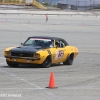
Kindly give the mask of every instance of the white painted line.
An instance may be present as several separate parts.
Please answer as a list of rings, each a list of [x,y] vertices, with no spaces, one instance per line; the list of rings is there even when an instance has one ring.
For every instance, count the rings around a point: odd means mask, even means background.
[[[26,90],[39,90],[37,89],[41,90],[45,89],[47,88],[39,88],[41,89],[37,88],[39,89],[35,88],[0,88],[1,91],[1,89],[8,90],[23,90],[21,89]]]
[[[39,88],[40,90],[40,87],[30,82],[29,82],[26,80],[20,77],[19,77],[16,75],[4,70],[0,69],[1,72],[4,72],[14,77],[27,83],[30,85],[31,85],[37,88],[38,89]],[[41,87],[41,89],[42,89],[42,88]]]
[[[0,69],[1,71],[6,73],[20,80],[26,82],[24,83],[28,83],[28,84],[33,86],[37,88],[38,89],[40,89],[40,87],[30,82],[29,82],[26,80],[17,76],[17,75],[11,73],[4,70]],[[42,89],[42,88],[41,87],[41,89]]]
[[[29,85],[33,86],[37,89],[40,89],[45,93],[53,97],[54,98],[56,99],[54,100],[62,100],[62,98],[60,98],[60,97],[55,95],[55,94],[52,93],[47,91],[47,90],[48,89],[44,90],[45,89],[38,86],[37,85],[30,82],[22,78],[17,76],[17,75],[14,74],[9,72],[2,69],[0,69],[0,71],[8,74],[11,76],[16,78],[24,82],[29,84]]]

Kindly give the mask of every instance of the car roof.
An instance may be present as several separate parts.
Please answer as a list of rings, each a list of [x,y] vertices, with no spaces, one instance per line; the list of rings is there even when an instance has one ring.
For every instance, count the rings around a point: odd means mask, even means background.
[[[47,36],[32,36],[27,38],[42,38],[46,39],[59,40],[63,40],[66,45],[69,45],[65,39],[57,37]]]
[[[59,39],[64,40],[64,39],[57,37],[45,36],[32,36],[28,38],[40,38],[53,39]]]

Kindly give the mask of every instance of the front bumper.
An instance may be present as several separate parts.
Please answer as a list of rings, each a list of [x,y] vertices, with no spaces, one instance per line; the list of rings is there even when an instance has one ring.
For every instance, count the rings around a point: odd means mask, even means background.
[[[39,64],[43,63],[42,59],[38,58],[26,57],[20,57],[10,56],[6,56],[4,57],[8,60],[6,61],[17,63],[21,64],[19,63],[28,64]]]
[[[34,60],[40,60],[40,58],[27,57],[23,57],[11,56],[5,56],[5,58],[9,58],[12,59],[12,58],[17,59],[21,59]]]

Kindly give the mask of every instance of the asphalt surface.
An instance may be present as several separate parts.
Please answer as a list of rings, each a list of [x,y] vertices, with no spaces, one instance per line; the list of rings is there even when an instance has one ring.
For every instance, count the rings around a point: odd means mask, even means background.
[[[0,17],[0,100],[100,100],[100,17],[92,15],[90,16],[76,15],[78,16],[72,15],[74,16],[64,15],[49,15],[49,19],[47,23],[45,20],[45,15],[37,15],[21,14],[23,15],[15,14],[1,14]],[[12,68],[8,66],[7,67],[6,61],[3,55],[3,53],[4,49],[10,46],[18,46],[26,40],[28,36],[40,36],[38,35],[51,36],[55,36],[60,37],[66,39],[69,44],[78,47],[79,51],[79,52],[78,56],[74,59],[74,61],[73,65],[69,66],[63,65],[54,65],[49,68],[40,68],[40,66],[34,67],[36,66],[25,66],[21,65],[17,68]],[[55,83],[57,88],[52,89],[48,88],[45,88],[49,86],[50,72],[54,72]]]

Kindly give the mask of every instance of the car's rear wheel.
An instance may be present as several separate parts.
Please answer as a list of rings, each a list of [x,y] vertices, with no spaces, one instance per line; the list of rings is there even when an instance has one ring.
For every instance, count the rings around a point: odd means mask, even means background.
[[[19,65],[19,64],[11,62],[10,62],[6,60],[7,64],[11,67],[18,67]]]
[[[52,62],[51,57],[47,57],[45,61],[43,62],[41,66],[44,68],[49,68],[51,66]]]
[[[74,58],[74,54],[73,54],[69,55],[69,56],[66,60],[66,61],[62,63],[65,65],[72,65],[73,63]]]

